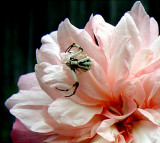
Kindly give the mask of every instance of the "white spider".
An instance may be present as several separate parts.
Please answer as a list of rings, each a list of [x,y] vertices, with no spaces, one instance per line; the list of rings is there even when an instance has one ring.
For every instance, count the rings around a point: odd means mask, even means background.
[[[71,70],[72,75],[75,82],[72,86],[66,89],[60,89],[56,87],[56,89],[60,90],[61,91],[68,91],[74,87],[74,89],[73,93],[67,96],[64,97],[70,97],[75,94],[77,89],[79,85],[78,79],[76,74],[76,70],[80,70],[84,72],[90,70],[91,68],[91,62],[90,57],[89,57],[86,55],[79,55],[83,52],[83,48],[79,45],[75,43],[74,43],[66,49],[65,53],[67,52],[71,53],[71,49],[74,47],[79,49],[78,50],[77,52],[73,52],[75,53],[71,56],[70,57],[66,63],[66,64]]]

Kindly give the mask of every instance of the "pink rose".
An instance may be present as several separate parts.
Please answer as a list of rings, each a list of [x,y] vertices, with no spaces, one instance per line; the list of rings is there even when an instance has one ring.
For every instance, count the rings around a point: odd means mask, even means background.
[[[21,76],[18,83],[19,92],[11,97],[6,101],[6,106],[16,118],[12,132],[13,143],[92,143],[156,143],[160,142],[160,39],[158,36],[158,26],[156,21],[148,16],[140,2],[136,2],[131,10],[124,15],[115,27],[105,22],[103,18],[99,15],[92,16],[84,29],[78,29],[71,24],[67,19],[59,25],[58,31],[53,32],[42,37],[42,46],[37,52],[37,64],[35,67],[35,73],[31,73]],[[81,72],[77,71],[78,66],[75,59],[82,59],[87,57],[90,59],[82,62]],[[74,87],[67,91],[62,91],[74,84],[77,79],[78,85],[74,95],[66,97],[74,92]],[[65,52],[68,47],[74,43],[80,45],[83,50],[74,46],[71,51]],[[72,59],[75,65],[70,65],[70,67],[65,64],[68,60],[70,63]],[[87,68],[89,64],[92,67],[84,72],[84,67]],[[79,54],[73,58],[77,50]]]

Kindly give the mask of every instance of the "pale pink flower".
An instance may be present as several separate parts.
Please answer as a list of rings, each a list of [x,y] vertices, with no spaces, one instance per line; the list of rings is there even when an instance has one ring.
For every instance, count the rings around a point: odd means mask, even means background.
[[[103,18],[99,15],[92,16],[84,29],[79,29],[73,26],[67,19],[59,25],[58,30],[42,37],[42,46],[37,52],[37,64],[35,67],[35,73],[31,73],[21,76],[18,83],[19,91],[6,101],[6,106],[16,118],[13,128],[12,134],[13,142],[18,143],[90,143],[156,143],[160,142],[160,52],[160,37],[158,37],[158,26],[156,21],[148,16],[140,2],[136,2],[131,10],[124,15],[115,27],[105,22]],[[56,88],[65,89],[74,83],[70,68],[64,63],[72,54],[64,51],[73,43],[80,45],[83,49],[82,55],[87,54],[91,59],[91,69],[85,72],[77,73],[78,80],[80,84],[75,94],[70,97],[64,97],[73,93],[73,89],[66,91],[61,91]]]

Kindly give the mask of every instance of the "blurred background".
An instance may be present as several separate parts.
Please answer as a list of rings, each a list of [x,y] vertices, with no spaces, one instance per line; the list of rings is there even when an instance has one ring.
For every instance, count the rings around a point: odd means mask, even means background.
[[[39,1],[35,2],[27,1],[8,1],[1,3],[0,16],[1,30],[0,34],[1,46],[0,45],[1,53],[1,60],[0,64],[1,70],[0,78],[1,82],[0,90],[1,94],[0,105],[0,143],[12,143],[10,136],[10,134],[14,120],[14,118],[9,112],[4,105],[5,100],[13,94],[18,92],[17,83],[19,76],[26,73],[34,71],[34,67],[36,60],[35,50],[41,46],[41,42],[40,41],[42,36],[51,32],[57,30],[58,26],[65,18],[69,18],[72,24],[79,28],[83,28],[88,21],[91,15],[99,14],[102,15],[105,21],[115,26],[117,23],[124,14],[126,12],[130,10],[135,1],[136,0],[51,0],[46,0],[44,1]],[[147,12],[150,16],[155,18],[160,25],[160,16],[159,1],[147,0],[141,0],[141,1]]]

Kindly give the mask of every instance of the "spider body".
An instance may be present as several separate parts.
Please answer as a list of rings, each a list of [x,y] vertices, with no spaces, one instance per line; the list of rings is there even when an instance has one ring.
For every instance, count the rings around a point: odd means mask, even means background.
[[[87,71],[91,69],[91,62],[90,57],[89,57],[86,55],[81,55],[82,51],[83,53],[83,48],[79,45],[75,43],[72,44],[72,45],[67,48],[65,52],[71,53],[73,53],[72,54],[66,63],[66,64],[71,70],[72,75],[75,82],[72,86],[66,89],[61,89],[57,88],[58,90],[63,91],[68,91],[74,87],[74,90],[72,94],[64,97],[69,97],[75,94],[77,89],[79,85],[78,79],[76,73],[77,70],[83,71],[83,72]],[[78,50],[77,52],[73,52],[73,51],[71,52],[71,50],[73,47],[77,48]]]
[[[66,64],[71,70],[75,70],[74,71],[79,69],[80,70],[86,71],[90,69],[91,67],[91,62],[89,57],[87,56],[82,59],[80,59],[70,58]]]

